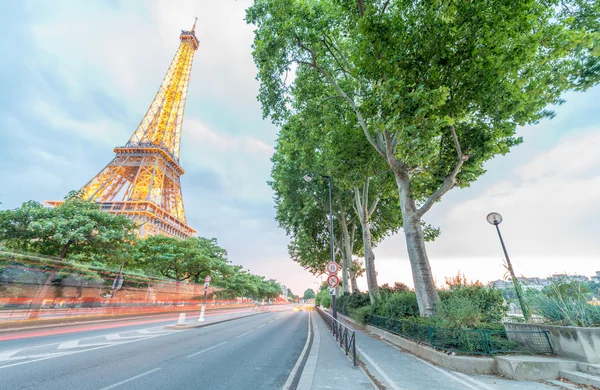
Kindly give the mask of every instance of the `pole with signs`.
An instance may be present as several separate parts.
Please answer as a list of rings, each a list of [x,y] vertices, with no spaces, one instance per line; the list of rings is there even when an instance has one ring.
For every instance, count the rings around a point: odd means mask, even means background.
[[[211,281],[212,280],[210,276],[206,276],[204,279],[204,285],[205,289],[204,290],[203,303],[201,309],[200,317],[198,318],[198,322],[202,322],[205,321],[204,315],[205,313],[205,309],[207,293],[209,285]]]
[[[336,298],[336,291],[339,284],[339,279],[337,275],[336,275],[339,270],[339,265],[332,261],[326,265],[326,270],[328,274],[327,281],[329,288],[329,293],[332,299],[332,316],[337,319]]]

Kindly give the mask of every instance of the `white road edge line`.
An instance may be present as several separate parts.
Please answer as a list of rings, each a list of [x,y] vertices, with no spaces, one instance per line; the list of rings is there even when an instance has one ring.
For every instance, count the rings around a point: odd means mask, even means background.
[[[394,390],[402,390],[373,360],[361,349],[357,346],[356,348],[362,358],[363,356],[383,378],[386,381],[390,388]]]
[[[244,336],[254,331],[254,330],[255,329],[251,330],[240,335],[236,336],[236,338],[239,338]]]
[[[144,376],[148,375],[161,369],[162,368],[156,368],[154,369],[146,372],[135,376],[130,378],[101,389],[102,390],[107,390],[112,389],[121,385],[129,382]]]
[[[307,352],[310,341],[311,335],[311,312],[308,312],[308,332],[306,342],[304,347],[296,363],[286,381],[282,389],[283,390],[289,390],[292,384],[294,378],[304,357]]]
[[[482,382],[463,373],[457,372],[455,372],[453,373],[473,383],[474,384],[479,386],[487,390],[495,390],[492,387]]]
[[[193,357],[199,354],[201,354],[208,351],[218,347],[219,346],[224,344],[228,342],[227,341],[223,341],[225,342],[222,342],[213,346],[203,350],[195,353],[186,357],[190,358]]]

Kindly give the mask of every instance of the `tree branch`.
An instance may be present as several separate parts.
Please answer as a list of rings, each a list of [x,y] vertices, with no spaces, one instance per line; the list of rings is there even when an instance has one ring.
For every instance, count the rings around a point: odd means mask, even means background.
[[[379,195],[378,197],[377,195],[373,202],[371,206],[368,211],[369,218],[372,215],[376,208],[380,199]]]
[[[380,17],[384,14],[390,2],[390,0],[387,0],[384,5],[380,12]]]
[[[360,17],[363,17],[365,8],[364,1],[365,0],[357,0],[357,3],[359,10]]]
[[[454,168],[450,174],[445,177],[441,187],[432,194],[430,196],[426,201],[417,211],[417,217],[420,218],[432,207],[434,203],[438,201],[443,195],[453,188],[456,183],[456,177],[461,168],[465,161],[467,161],[469,157],[468,155],[463,155],[457,162]]]
[[[454,125],[451,125],[450,128],[451,133],[453,138],[455,149],[457,153],[458,160],[460,160],[462,157],[463,156],[458,139],[455,129]]]
[[[385,158],[387,156],[372,137],[368,130],[366,123],[360,111],[353,100],[346,93],[333,78],[330,74],[317,64],[316,60],[316,56],[313,50],[304,45],[296,34],[294,34],[297,41],[298,46],[311,54],[312,64],[305,61],[298,61],[298,63],[309,65],[321,73],[329,82],[340,95],[351,107],[357,116],[360,125],[367,139],[380,155]]]

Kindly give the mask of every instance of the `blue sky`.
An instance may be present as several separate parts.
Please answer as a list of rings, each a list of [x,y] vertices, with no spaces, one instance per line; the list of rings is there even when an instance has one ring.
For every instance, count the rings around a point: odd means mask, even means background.
[[[288,259],[285,233],[275,225],[271,189],[266,185],[277,128],[262,119],[256,96],[258,88],[251,54],[252,28],[243,22],[244,10],[250,1],[80,1],[35,1],[3,2],[0,6],[1,57],[0,66],[0,200],[6,208],[18,207],[25,200],[61,199],[69,190],[80,188],[113,157],[112,147],[123,145],[136,128],[158,88],[176,50],[180,29],[190,29],[194,16],[199,16],[197,32],[201,44],[194,61],[183,127],[181,164],[187,173],[181,178],[188,221],[202,236],[217,237],[235,263],[286,284],[299,294],[317,279]],[[488,174],[467,189],[452,191],[426,215],[427,221],[442,228],[442,236],[428,247],[433,271],[439,283],[460,269],[470,278],[495,279],[503,277],[501,251],[492,227],[484,221],[489,210],[503,213],[505,220],[501,227],[518,274],[545,276],[553,272],[586,273],[600,270],[600,107],[600,87],[584,93],[568,94],[555,119],[519,130],[526,140],[509,155],[488,163]],[[381,282],[401,281],[412,284],[404,240],[401,235],[389,238],[376,248],[377,264]]]

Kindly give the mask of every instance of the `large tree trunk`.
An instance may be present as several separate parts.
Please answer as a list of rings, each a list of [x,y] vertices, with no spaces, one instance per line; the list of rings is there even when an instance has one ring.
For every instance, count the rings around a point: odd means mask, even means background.
[[[378,286],[376,273],[375,266],[375,257],[374,253],[372,249],[371,239],[370,224],[367,218],[366,222],[361,223],[362,225],[362,233],[364,247],[365,265],[367,282],[371,304],[373,304],[379,299],[380,295]]]
[[[342,245],[341,249],[343,261],[343,292],[350,292],[352,293],[358,290],[355,277],[351,267],[352,267],[353,241],[349,231],[345,213],[338,199],[338,203],[340,207],[339,212],[339,219],[342,235],[341,239]],[[348,279],[350,279],[351,289],[349,289],[348,283]]]
[[[417,210],[410,186],[410,179],[408,173],[399,167],[395,167],[394,173],[398,189],[403,220],[403,226],[407,247],[408,254],[411,265],[419,310],[421,316],[429,317],[435,314],[438,301],[438,297],[428,258],[426,251],[424,237],[420,219],[417,214]]]
[[[380,297],[375,266],[375,256],[372,247],[372,238],[370,228],[370,216],[377,204],[378,200],[376,199],[371,208],[371,210],[367,207],[368,203],[369,177],[367,178],[363,187],[363,195],[361,200],[360,192],[356,186],[354,190],[355,192],[356,208],[361,224],[365,261],[365,269],[370,301],[373,305]]]

